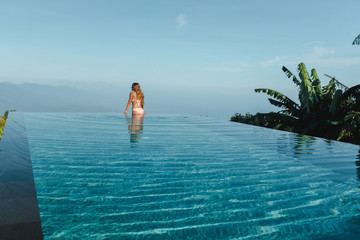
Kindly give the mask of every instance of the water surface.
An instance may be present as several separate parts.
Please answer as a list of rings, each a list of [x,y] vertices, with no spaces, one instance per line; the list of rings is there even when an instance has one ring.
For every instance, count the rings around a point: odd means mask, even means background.
[[[148,115],[143,119],[133,118],[118,114],[46,114],[26,113],[25,117],[42,224],[45,239],[263,239],[332,239],[355,238],[360,236],[360,207],[357,170],[359,147],[354,145],[301,136],[289,133],[201,117],[177,115]]]

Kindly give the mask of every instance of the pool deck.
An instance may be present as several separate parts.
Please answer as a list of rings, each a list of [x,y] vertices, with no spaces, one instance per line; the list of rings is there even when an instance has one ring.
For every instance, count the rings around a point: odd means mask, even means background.
[[[11,112],[8,118],[0,145],[0,239],[43,239],[38,205],[31,160],[23,113]]]

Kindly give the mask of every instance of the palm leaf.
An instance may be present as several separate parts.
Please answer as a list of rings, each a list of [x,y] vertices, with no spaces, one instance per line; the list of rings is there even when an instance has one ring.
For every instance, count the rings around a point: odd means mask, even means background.
[[[314,67],[311,71],[311,75],[313,82],[315,80],[319,80],[319,77],[318,76],[315,68]]]
[[[321,82],[319,78],[315,69],[312,69],[311,72],[312,81],[312,85],[314,88],[316,94],[318,98],[321,98],[322,94],[321,87]]]
[[[300,109],[300,106],[292,100],[283,94],[274,90],[270,89],[260,88],[259,89],[255,89],[255,92],[259,93],[261,92],[265,93],[279,101],[277,102],[273,101],[273,103],[269,100],[271,104],[272,104],[276,106],[291,109]],[[281,103],[278,103],[279,102]]]
[[[268,98],[269,102],[273,105],[278,107],[286,110],[281,111],[295,117],[299,118],[302,114],[301,110],[300,112],[300,107],[299,105],[295,103],[295,105],[291,102],[286,101],[286,102],[279,101],[274,99]]]
[[[309,81],[311,84],[311,82],[308,72],[304,63],[300,63],[298,66],[298,70],[300,79],[303,81]]]
[[[300,101],[301,103],[303,108],[307,109],[309,111],[313,108],[315,100],[316,101],[317,101],[315,92],[313,89],[309,75],[306,69],[306,67],[304,63],[300,63],[298,67],[298,70],[301,81],[300,88],[300,95],[299,93]]]
[[[268,98],[269,102],[273,105],[281,108],[286,108],[286,104],[282,102],[278,101],[274,99]]]
[[[267,94],[268,95],[273,97],[277,99],[278,98],[282,98],[284,95],[285,97],[285,95],[281,93],[271,89],[263,88],[257,88],[259,89],[255,89],[255,92],[259,93],[262,92]]]
[[[332,100],[329,110],[330,113],[334,116],[335,116],[338,110],[338,107],[340,103],[342,94],[342,90],[338,89],[335,93]]]
[[[282,69],[285,73],[288,78],[289,78],[293,77],[292,81],[298,86],[300,86],[300,82],[293,73],[284,66],[283,65]]]
[[[322,94],[327,96],[330,97],[331,97],[336,90],[336,86],[335,81],[334,79],[331,79],[328,84],[329,85],[324,86],[322,92]]]
[[[360,33],[354,40],[352,44],[353,45],[360,45]]]

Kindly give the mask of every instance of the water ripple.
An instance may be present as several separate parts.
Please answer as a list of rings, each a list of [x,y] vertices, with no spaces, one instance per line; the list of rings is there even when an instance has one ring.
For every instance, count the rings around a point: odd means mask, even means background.
[[[202,239],[300,239],[327,238],[358,234],[360,200],[355,163],[358,147],[341,143],[329,143],[320,139],[303,137],[293,134],[255,127],[188,116],[170,115],[146,116],[139,126],[132,121],[119,114],[29,114],[25,116],[44,236],[48,239]],[[132,133],[138,126],[141,130]]]

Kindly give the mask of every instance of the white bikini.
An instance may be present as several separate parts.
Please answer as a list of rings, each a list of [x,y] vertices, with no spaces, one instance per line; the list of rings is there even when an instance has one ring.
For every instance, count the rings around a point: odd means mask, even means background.
[[[144,110],[141,106],[140,108],[141,104],[141,100],[132,99],[134,100],[132,100],[133,108],[132,110],[133,114],[144,114]],[[135,106],[140,106],[138,107],[133,107]]]

